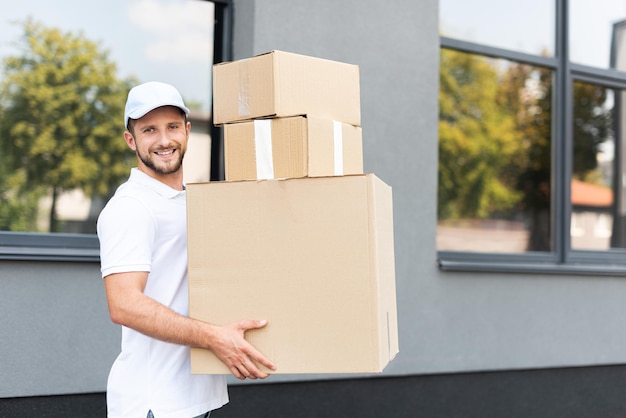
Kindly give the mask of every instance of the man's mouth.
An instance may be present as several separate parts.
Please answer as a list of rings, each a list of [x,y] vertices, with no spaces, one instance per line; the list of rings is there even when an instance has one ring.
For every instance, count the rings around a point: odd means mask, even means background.
[[[173,154],[176,151],[173,149],[169,150],[161,151],[157,151],[154,153],[161,156],[165,156]]]

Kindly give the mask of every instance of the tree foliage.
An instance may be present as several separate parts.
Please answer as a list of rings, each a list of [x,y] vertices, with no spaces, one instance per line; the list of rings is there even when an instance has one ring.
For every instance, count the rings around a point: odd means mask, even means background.
[[[58,196],[65,191],[80,189],[88,196],[106,196],[128,173],[130,155],[122,138],[122,126],[124,100],[133,80],[117,80],[116,66],[98,44],[87,39],[81,34],[66,33],[54,28],[48,28],[29,19],[23,23],[23,36],[20,43],[20,55],[6,57],[3,62],[4,77],[0,86],[0,138],[2,142],[0,193],[1,204],[9,213],[0,212],[0,228],[15,230],[34,230],[32,212],[36,212],[39,198],[44,194],[52,197],[52,208],[50,212],[50,232],[57,232],[56,204]],[[10,212],[16,208],[22,208],[30,222],[25,223]]]
[[[594,175],[598,167],[598,161],[596,157],[600,151],[601,145],[609,138],[613,137],[614,133],[611,124],[613,117],[613,112],[605,108],[608,92],[606,87],[575,81],[573,97],[574,102],[573,129],[573,165],[574,177],[582,181],[591,181],[594,176],[598,180]]]
[[[520,139],[515,127],[515,115],[498,105],[499,90],[496,71],[490,63],[472,56],[448,50],[442,50],[441,59],[439,130],[439,218],[483,218],[494,212],[506,212],[515,206],[521,197],[514,189],[515,173],[507,173],[512,159],[519,151]]]
[[[551,247],[551,215],[553,166],[553,72],[548,69],[510,62],[500,66],[493,61],[471,54],[442,49],[440,65],[439,163],[438,216],[440,220],[469,219],[511,219],[522,215],[529,229],[527,251],[549,251]],[[574,122],[572,138],[560,138],[572,142],[573,156],[572,178],[590,179],[597,169],[597,157],[601,144],[611,136],[611,110],[606,108],[607,92],[603,87],[579,83],[574,83]]]

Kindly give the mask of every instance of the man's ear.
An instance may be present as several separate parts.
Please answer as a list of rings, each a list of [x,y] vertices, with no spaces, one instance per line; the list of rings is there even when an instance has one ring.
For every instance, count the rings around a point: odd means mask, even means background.
[[[127,130],[125,131],[124,132],[124,138],[128,146],[131,150],[136,151],[136,146],[134,136]]]

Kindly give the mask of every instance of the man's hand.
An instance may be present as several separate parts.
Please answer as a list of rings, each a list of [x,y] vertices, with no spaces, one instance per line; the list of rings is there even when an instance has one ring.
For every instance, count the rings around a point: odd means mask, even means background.
[[[214,339],[210,349],[229,369],[235,377],[242,380],[246,378],[254,379],[259,378],[266,378],[268,374],[259,368],[257,364],[261,364],[271,370],[276,370],[275,365],[262,354],[258,350],[245,340],[245,332],[249,330],[263,328],[268,322],[264,320],[259,321],[253,320],[244,320],[235,323],[219,327],[215,331]]]
[[[148,276],[148,272],[129,272],[108,275],[104,281],[111,319],[114,323],[126,326],[154,338],[186,346],[208,348],[227,366],[234,376],[239,379],[252,378],[265,378],[269,375],[256,365],[260,364],[271,370],[276,370],[275,365],[245,340],[245,331],[261,328],[267,325],[266,321],[245,320],[224,326],[217,326],[181,315],[145,295],[144,291]]]

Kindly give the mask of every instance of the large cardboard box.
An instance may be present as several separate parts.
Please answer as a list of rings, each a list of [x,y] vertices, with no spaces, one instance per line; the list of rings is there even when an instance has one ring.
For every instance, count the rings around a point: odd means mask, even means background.
[[[373,174],[362,175],[279,180],[205,183],[187,185],[190,317],[221,325],[244,319],[268,319],[266,328],[247,332],[246,338],[278,366],[275,373],[344,373],[381,372],[398,351],[392,207],[392,189]],[[192,374],[228,374],[228,369],[208,350],[193,348],[191,352]]]
[[[246,180],[328,176],[338,175],[363,174],[363,159],[362,132],[360,127],[313,116],[292,117],[255,120],[246,122],[224,124],[225,176],[227,181]]]
[[[358,126],[361,122],[360,107],[359,67],[355,65],[297,54],[280,51],[275,51],[250,58],[213,65],[213,97],[214,103],[213,118],[216,125],[231,122],[266,117],[280,117],[310,114]]]

